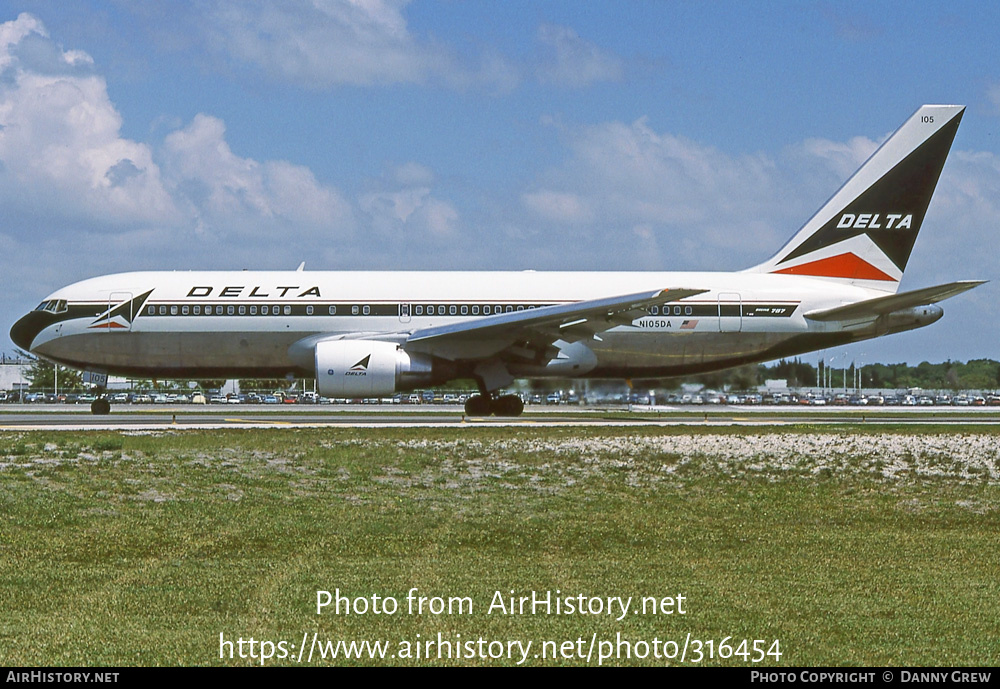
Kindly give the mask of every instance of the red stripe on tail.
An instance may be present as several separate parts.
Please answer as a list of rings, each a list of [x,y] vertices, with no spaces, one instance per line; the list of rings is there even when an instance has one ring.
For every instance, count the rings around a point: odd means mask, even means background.
[[[896,279],[852,253],[846,253],[774,271],[772,273],[824,277],[889,281],[897,282]]]

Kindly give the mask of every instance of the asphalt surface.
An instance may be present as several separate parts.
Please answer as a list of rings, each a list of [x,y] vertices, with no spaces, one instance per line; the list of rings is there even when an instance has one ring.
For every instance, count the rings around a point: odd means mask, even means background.
[[[113,405],[111,415],[101,416],[90,414],[88,406],[30,405],[4,405],[0,410],[0,431],[25,430],[139,430],[172,429],[354,427],[452,427],[461,425],[566,427],[581,426],[772,425],[785,425],[797,423],[934,424],[1000,424],[1000,407],[770,407],[693,406],[649,407],[527,407],[522,417],[466,417],[461,406],[372,406],[364,405],[308,406],[299,405],[279,407],[259,405],[177,406],[151,406]]]

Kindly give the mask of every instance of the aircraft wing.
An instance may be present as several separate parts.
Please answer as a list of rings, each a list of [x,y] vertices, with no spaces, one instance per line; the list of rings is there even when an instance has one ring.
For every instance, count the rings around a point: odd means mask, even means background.
[[[851,320],[884,315],[899,310],[932,304],[957,295],[980,285],[986,281],[966,280],[875,298],[837,307],[810,311],[803,314],[806,318],[817,321]]]
[[[406,351],[426,353],[452,360],[486,358],[497,354],[510,346],[520,343],[530,343],[547,346],[558,340],[573,342],[589,338],[620,325],[625,325],[648,312],[649,308],[703,293],[708,289],[670,288],[653,291],[556,305],[477,318],[448,325],[417,330],[407,338],[405,345]]]

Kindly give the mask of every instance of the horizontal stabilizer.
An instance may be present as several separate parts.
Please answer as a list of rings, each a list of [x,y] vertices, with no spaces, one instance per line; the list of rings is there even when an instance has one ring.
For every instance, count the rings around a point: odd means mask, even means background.
[[[883,315],[904,309],[936,303],[964,292],[980,285],[987,281],[968,280],[945,284],[867,300],[833,308],[810,311],[804,314],[806,318],[816,321],[852,320]]]

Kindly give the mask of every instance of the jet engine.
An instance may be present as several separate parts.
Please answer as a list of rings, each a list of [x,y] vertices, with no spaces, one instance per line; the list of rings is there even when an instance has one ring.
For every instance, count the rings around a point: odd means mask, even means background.
[[[906,331],[926,326],[939,320],[943,315],[943,308],[935,303],[922,306],[897,310],[880,317],[877,327],[879,335]]]
[[[329,397],[379,397],[433,383],[433,368],[431,358],[421,354],[411,354],[400,348],[396,343],[366,340],[334,340],[317,342],[315,346],[315,370],[320,394]]]

